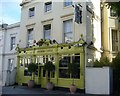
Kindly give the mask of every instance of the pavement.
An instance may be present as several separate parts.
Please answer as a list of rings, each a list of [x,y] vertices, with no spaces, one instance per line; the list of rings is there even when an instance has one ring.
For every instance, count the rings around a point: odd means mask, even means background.
[[[69,91],[68,89],[68,91],[58,90],[59,89],[51,90],[49,92],[49,90],[38,87],[36,88],[29,88],[26,86],[5,86],[7,87],[2,87],[2,95],[0,96],[109,96],[107,95],[96,95],[88,94],[77,92],[75,94],[71,94]]]

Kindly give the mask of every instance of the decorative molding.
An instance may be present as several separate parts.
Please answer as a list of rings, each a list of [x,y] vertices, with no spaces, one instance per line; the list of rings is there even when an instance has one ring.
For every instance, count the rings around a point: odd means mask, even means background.
[[[47,19],[40,22],[43,23],[48,22],[53,20],[53,18],[49,19]]]
[[[72,13],[65,15],[59,17],[63,18],[68,17],[74,15],[74,13]]]

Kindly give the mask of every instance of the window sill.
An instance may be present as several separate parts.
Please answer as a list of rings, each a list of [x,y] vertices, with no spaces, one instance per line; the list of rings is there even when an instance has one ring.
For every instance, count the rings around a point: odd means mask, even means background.
[[[32,16],[30,17],[29,15],[28,19],[32,19],[36,16]]]
[[[63,9],[70,8],[73,6],[71,5],[67,6],[63,6]]]
[[[44,15],[52,13],[52,10],[48,11],[43,13],[46,14]]]

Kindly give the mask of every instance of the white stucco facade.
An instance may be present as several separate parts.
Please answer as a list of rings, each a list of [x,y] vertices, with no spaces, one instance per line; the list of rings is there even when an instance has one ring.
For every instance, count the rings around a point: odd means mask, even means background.
[[[16,68],[15,70],[17,63],[17,59],[16,50],[15,50],[17,43],[18,45],[19,39],[18,40],[19,36],[20,28],[19,30],[20,26],[20,23],[14,23],[16,24],[12,24],[5,27],[7,28],[2,28],[0,33],[0,37],[2,38],[0,43],[1,45],[0,50],[1,48],[0,53],[1,51],[0,56],[1,60],[0,61],[1,70],[2,70],[0,74],[2,75],[2,79],[0,80],[2,80],[2,84],[3,86],[7,85],[11,85],[15,83],[15,72]]]
[[[101,44],[101,23],[100,4],[100,0],[97,1],[97,2],[94,0],[90,0],[87,2],[89,0],[83,2],[73,2],[73,6],[75,4],[79,4],[83,7],[81,8],[82,12],[82,23],[80,24],[76,24],[78,23],[74,22],[74,9],[72,5],[66,7],[64,6],[64,2],[54,2],[54,0],[47,0],[43,2],[42,0],[38,1],[38,2],[31,0],[27,1],[29,2],[23,0],[22,4],[21,5],[21,17],[20,32],[20,41],[19,46],[25,48],[23,47],[28,47],[27,45],[28,29],[34,28],[33,29],[33,41],[35,40],[37,41],[43,38],[44,40],[44,25],[51,24],[51,34],[50,39],[53,40],[55,39],[58,43],[64,43],[63,38],[64,40],[64,21],[72,19],[73,20],[72,25],[73,41],[77,41],[80,39],[80,35],[83,34],[83,39],[86,41],[87,45],[85,49],[85,57],[86,66],[90,66],[90,63],[92,61],[97,58],[99,59],[101,56],[101,50],[100,52]],[[45,12],[45,4],[48,2],[52,2],[52,6],[50,11],[49,12]],[[34,16],[29,17],[29,10],[32,8],[34,8]],[[89,63],[88,61],[90,60],[90,62]]]
[[[10,25],[7,26],[6,29],[0,29],[0,67],[2,71],[0,76],[2,77],[1,80],[3,81],[3,85],[11,85],[15,83],[15,70],[17,62],[17,58],[15,48],[18,43],[21,48],[29,47],[28,46],[28,31],[29,29],[33,29],[32,39],[32,43],[35,39],[37,41],[41,39],[44,39],[44,26],[49,24],[51,25],[50,29],[51,27],[50,39],[53,40],[55,39],[58,43],[65,43],[64,40],[64,22],[68,20],[72,20],[72,26],[68,28],[70,29],[71,27],[72,31],[72,36],[73,42],[79,40],[82,33],[83,37],[83,38],[87,44],[85,46],[85,62],[86,66],[92,66],[90,61],[94,61],[94,59],[98,58],[98,60],[101,56],[101,50],[100,52],[101,44],[101,23],[100,4],[100,0],[96,2],[93,0],[88,0],[91,2],[74,2],[71,4],[79,4],[83,7],[81,8],[82,12],[82,22],[81,24],[77,24],[74,20],[74,8],[72,5],[68,6],[64,6],[64,2],[55,2],[52,0],[41,1],[37,2],[34,0],[29,0],[28,2],[26,1],[22,3],[21,4],[21,19],[20,23],[17,23]],[[51,10],[49,12],[45,12],[45,4],[48,2],[52,2]],[[13,49],[11,51],[11,38],[15,36],[15,44]],[[34,9],[34,15],[35,16],[29,16],[29,15],[33,14],[33,13],[29,14],[29,11],[33,11]],[[10,63],[11,61],[12,65],[11,67]]]
[[[120,50],[120,23],[119,19],[115,13],[111,8],[107,8],[106,3],[103,3],[102,6],[101,10],[102,18],[102,22],[103,20],[102,25],[102,33],[101,31],[102,35],[102,42],[103,56],[107,56],[112,62],[112,59],[116,57],[117,54]]]
[[[4,44],[4,41],[3,36],[4,38],[4,33],[2,29],[2,24],[0,27],[0,85],[2,85],[2,70],[3,58],[3,52],[4,46],[3,48]]]

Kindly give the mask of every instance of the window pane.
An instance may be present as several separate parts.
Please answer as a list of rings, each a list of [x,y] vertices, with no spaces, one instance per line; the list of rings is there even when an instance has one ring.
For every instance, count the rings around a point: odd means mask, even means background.
[[[34,6],[33,8],[30,8],[29,11],[29,17],[30,17],[34,16],[35,10]]]
[[[44,39],[50,39],[50,36],[51,30],[44,30]]]
[[[70,62],[70,56],[64,56],[64,58],[63,56],[59,62],[59,66],[62,67],[67,67]]]
[[[32,43],[33,45],[33,28],[29,29],[28,30],[28,45],[29,47]]]
[[[74,54],[76,55],[72,56],[72,63],[74,63],[78,64],[78,67],[80,67],[80,55],[78,54]]]
[[[11,37],[11,49],[10,47],[11,51],[14,47],[15,49],[15,44],[16,38],[15,37]]]
[[[112,51],[118,51],[118,34],[117,30],[112,30]]]
[[[65,33],[64,36],[65,36],[64,39],[65,37],[65,42],[72,42],[73,40],[72,36],[73,38],[72,33],[72,32],[68,33]]]
[[[70,74],[69,74],[68,70],[64,69],[59,69],[59,78],[70,78]]]
[[[48,2],[46,3],[45,4],[45,12],[47,12],[51,10],[52,8],[52,2]]]
[[[32,29],[28,29],[28,41],[31,40],[33,40],[33,27]]]
[[[68,21],[64,21],[64,31],[65,33],[72,32],[72,20],[66,20]]]
[[[76,69],[76,74],[72,74],[71,78],[76,78],[76,79],[80,78],[80,69]]]
[[[44,25],[44,39],[50,39],[51,31],[51,24],[47,25]]]
[[[25,69],[24,72],[24,76],[32,76],[32,73],[27,70],[29,69]]]
[[[72,20],[68,20],[63,22],[64,28],[64,42],[72,42],[73,41],[73,37],[72,28],[73,27],[72,23],[73,25]]]
[[[64,6],[68,6],[72,5],[72,0],[65,0],[64,2]]]
[[[35,76],[38,76],[38,67],[37,68],[35,72]],[[38,66],[38,65],[37,65]]]
[[[62,78],[78,78],[76,79],[80,78],[80,54],[71,54],[73,55],[65,56],[61,56],[61,58],[59,62],[59,77]],[[76,70],[74,74],[69,73],[68,68],[68,64],[74,64],[75,66],[74,65],[75,70]]]

